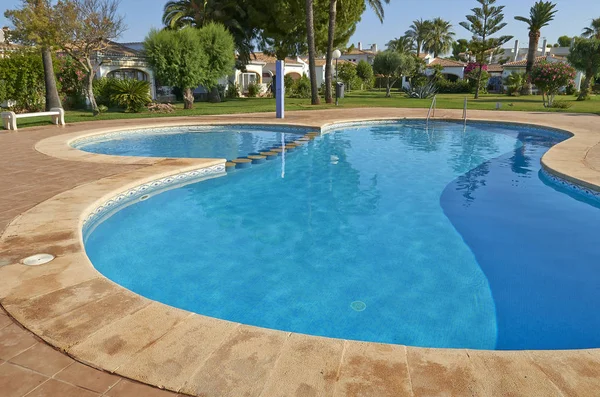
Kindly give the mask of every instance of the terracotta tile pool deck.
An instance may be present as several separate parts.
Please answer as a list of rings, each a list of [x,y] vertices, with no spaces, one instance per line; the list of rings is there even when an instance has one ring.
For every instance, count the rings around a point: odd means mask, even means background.
[[[224,163],[217,159],[152,159],[94,155],[70,148],[66,142],[78,136],[121,129],[165,125],[184,125],[222,123],[263,123],[304,125],[318,128],[329,123],[353,120],[425,117],[426,109],[361,108],[353,109],[288,112],[284,121],[275,120],[273,113],[239,115],[106,121],[22,129],[17,132],[0,131],[0,232],[0,340],[0,396],[163,396],[180,394],[204,396],[596,396],[600,394],[600,349],[561,351],[525,351],[511,352],[456,349],[431,349],[324,338],[259,328],[210,318],[180,310],[143,298],[107,280],[92,267],[83,250],[81,231],[83,217],[103,202],[122,191],[165,176]],[[592,115],[547,113],[469,111],[469,118],[542,125],[570,131],[574,136],[551,149],[541,161],[546,170],[596,191],[600,185],[600,117]],[[38,267],[28,267],[18,263],[22,258],[42,251],[56,255],[56,260]],[[462,110],[439,110],[436,118],[460,118]],[[145,383],[173,391],[160,390]]]

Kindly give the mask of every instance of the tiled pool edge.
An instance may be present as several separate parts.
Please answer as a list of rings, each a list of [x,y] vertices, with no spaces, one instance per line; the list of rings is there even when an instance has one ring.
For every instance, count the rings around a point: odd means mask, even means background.
[[[514,354],[518,357],[521,357],[526,356],[525,352],[517,352]],[[417,348],[409,348],[409,352],[413,352],[410,354],[414,355]],[[415,390],[419,388],[416,386],[418,382],[415,382],[412,387],[414,391]],[[498,353],[497,356],[507,356],[508,355],[502,353]],[[425,351],[428,349],[419,349],[419,351]],[[479,355],[479,353],[477,354],[471,353],[471,355]],[[417,395],[421,395],[416,392],[413,394]],[[407,367],[409,366],[409,362],[407,362]],[[556,354],[562,353],[560,352],[556,352]],[[576,352],[574,352],[574,354],[579,354]],[[497,355],[493,354],[493,357]],[[413,372],[414,370],[414,366],[412,370]],[[496,352],[492,352],[490,353],[495,353]],[[414,363],[414,359],[412,362]],[[584,352],[586,351],[581,351]],[[422,353],[417,353],[420,354]],[[436,354],[438,353],[433,353]],[[415,356],[410,356],[413,357]]]

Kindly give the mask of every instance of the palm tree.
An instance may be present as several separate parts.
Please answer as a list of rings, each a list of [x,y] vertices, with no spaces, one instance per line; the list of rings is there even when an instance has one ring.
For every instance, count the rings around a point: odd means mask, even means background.
[[[311,105],[318,105],[320,102],[318,91],[316,73],[316,65],[315,58],[316,54],[315,43],[315,37],[313,4],[313,0],[306,0],[305,2],[306,10],[305,8],[306,18],[307,39],[309,58],[309,70],[311,86]]]
[[[401,54],[407,54],[411,53],[416,49],[415,44],[413,39],[407,36],[402,36],[391,40],[387,43],[387,47],[389,50],[397,52]]]
[[[597,18],[593,19],[589,27],[584,28],[582,35],[583,37],[600,39],[600,18]]]
[[[330,103],[333,102],[331,89],[332,81],[332,58],[335,35],[335,28],[337,12],[337,0],[330,0],[329,19],[328,42],[326,54],[325,87],[325,93],[326,103]],[[389,4],[391,0],[366,0],[369,5],[374,11],[381,23],[383,23],[384,13],[383,4]]]
[[[431,29],[431,21],[425,20],[421,19],[412,21],[413,23],[405,33],[405,36],[409,37],[416,43],[416,48],[417,56],[419,56],[423,47],[424,42],[427,40],[429,33]]]
[[[210,22],[217,22],[223,24],[232,35],[234,39],[240,60],[245,63],[249,60],[253,47],[252,43],[253,35],[252,28],[243,24],[250,19],[242,6],[236,0],[171,0],[166,3],[164,7],[162,21],[165,26],[170,29],[179,29],[185,26],[190,26],[201,27]]]
[[[423,43],[423,49],[429,53],[433,53],[436,58],[441,54],[445,53],[451,50],[455,34],[452,30],[452,26],[450,22],[444,20],[438,17],[432,20],[429,27],[429,31]]]
[[[550,21],[553,20],[557,10],[555,10],[556,4],[549,1],[538,0],[530,9],[530,17],[515,16],[516,20],[523,22],[529,25],[529,45],[527,57],[526,72],[529,77],[533,67],[539,41],[541,28],[548,25]],[[532,95],[532,83],[529,81],[524,89],[525,93]]]

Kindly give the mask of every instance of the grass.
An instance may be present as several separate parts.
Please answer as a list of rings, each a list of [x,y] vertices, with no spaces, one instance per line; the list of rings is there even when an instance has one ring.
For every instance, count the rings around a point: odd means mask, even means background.
[[[125,113],[121,111],[111,111],[95,117],[89,111],[75,110],[66,112],[65,119],[67,123],[121,119],[128,119],[158,117],[191,116],[262,112],[275,112],[275,100],[271,98],[238,98],[215,104],[204,102],[195,103],[193,110],[184,110],[182,103],[175,103],[175,112],[167,114],[159,114],[146,111],[138,113]],[[589,101],[576,101],[574,96],[560,96],[556,99],[567,101],[572,105],[569,109],[547,109],[543,107],[541,96],[532,96],[512,97],[504,95],[486,94],[475,100],[471,94],[437,94],[437,107],[448,109],[462,109],[465,95],[468,99],[468,108],[480,110],[495,110],[497,102],[502,106],[499,110],[553,112],[592,113],[600,115],[600,96],[594,96]],[[393,93],[391,98],[385,98],[383,91],[372,90],[348,92],[345,98],[340,99],[339,108],[374,107],[419,108],[429,108],[432,99],[416,99],[408,98],[401,93]],[[313,110],[335,108],[335,105],[325,104],[318,106],[312,106],[309,99],[286,98],[286,111],[301,110]],[[25,127],[50,124],[49,118],[27,118],[18,121],[19,127]]]

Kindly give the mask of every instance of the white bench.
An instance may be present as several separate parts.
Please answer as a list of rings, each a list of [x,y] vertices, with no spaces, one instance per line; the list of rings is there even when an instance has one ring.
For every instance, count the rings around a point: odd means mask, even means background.
[[[13,130],[17,130],[17,118],[23,118],[45,116],[51,116],[53,124],[60,125],[65,125],[64,118],[64,110],[61,108],[53,108],[49,111],[32,113],[23,113],[17,114],[11,111],[7,112],[2,112],[1,115],[3,121],[3,125],[4,129]]]

